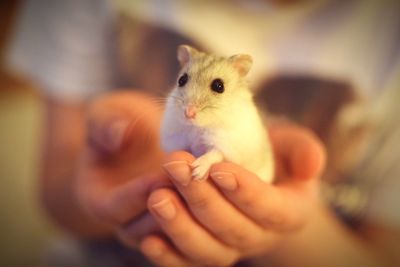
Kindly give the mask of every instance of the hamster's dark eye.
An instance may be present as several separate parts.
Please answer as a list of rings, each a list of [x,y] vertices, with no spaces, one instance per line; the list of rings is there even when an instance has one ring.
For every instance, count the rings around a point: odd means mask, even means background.
[[[224,84],[222,80],[218,78],[214,80],[213,80],[211,84],[211,89],[215,92],[220,93],[220,94],[224,92]]]
[[[189,77],[188,77],[187,73],[185,73],[179,78],[178,83],[179,87],[180,87],[184,86],[187,82]]]

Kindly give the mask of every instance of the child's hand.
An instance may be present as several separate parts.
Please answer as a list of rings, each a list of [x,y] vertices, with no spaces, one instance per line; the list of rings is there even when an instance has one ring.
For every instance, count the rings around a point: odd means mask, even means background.
[[[157,235],[148,235],[141,244],[141,249],[148,258],[158,266],[189,266],[196,265],[219,266],[228,266],[241,259],[269,252],[287,234],[300,229],[306,224],[309,212],[317,202],[318,186],[318,176],[324,164],[324,150],[316,138],[310,133],[302,128],[285,124],[275,124],[271,130],[271,137],[276,156],[277,168],[277,182],[273,185],[264,183],[253,174],[234,164],[224,163],[214,165],[210,171],[210,179],[204,182],[191,181],[189,185],[184,186],[191,177],[190,165],[194,159],[192,155],[184,152],[172,153],[163,164],[180,194],[170,189],[158,189],[151,194],[148,203],[149,209],[170,241]]]
[[[108,94],[99,99],[92,104],[88,112],[88,136],[86,152],[82,158],[75,190],[80,204],[98,223],[108,226],[111,231],[119,233],[122,241],[133,242],[137,240],[130,236],[128,241],[124,232],[128,224],[137,220],[148,222],[143,232],[152,231],[158,227],[150,215],[145,213],[147,206],[147,199],[150,191],[158,186],[166,186],[170,183],[160,166],[163,155],[158,142],[159,127],[162,109],[152,100],[143,94],[131,92],[118,92]]]

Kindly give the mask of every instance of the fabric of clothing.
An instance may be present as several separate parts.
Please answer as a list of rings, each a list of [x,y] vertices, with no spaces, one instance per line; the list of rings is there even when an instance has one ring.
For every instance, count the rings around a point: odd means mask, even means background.
[[[112,31],[113,12],[107,1],[87,0],[83,1],[77,0],[68,1],[33,0],[25,1],[21,8],[8,55],[8,61],[11,69],[24,73],[40,84],[47,94],[65,101],[74,101],[81,100],[111,87],[113,71],[109,55],[110,35]]]
[[[43,84],[50,94],[66,99],[82,99],[114,86],[116,73],[120,69],[115,64],[112,49],[118,46],[114,33],[117,14],[126,14],[137,19],[187,36],[208,50],[223,55],[242,53],[251,54],[255,60],[249,78],[255,85],[277,73],[292,74],[309,74],[349,81],[365,95],[373,95],[384,86],[399,50],[398,39],[400,35],[400,18],[397,14],[399,4],[394,1],[364,1],[360,0],[344,1],[308,1],[285,8],[274,7],[266,1],[235,1],[235,5],[227,1],[185,1],[179,0],[155,1],[128,1],[120,0],[114,5],[105,0],[97,1],[92,0],[52,1],[29,0],[23,7],[9,54],[9,61],[12,68],[25,72]],[[135,34],[140,35],[140,29]]]

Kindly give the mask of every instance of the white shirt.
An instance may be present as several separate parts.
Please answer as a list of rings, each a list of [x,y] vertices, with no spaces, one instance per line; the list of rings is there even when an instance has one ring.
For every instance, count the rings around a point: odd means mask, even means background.
[[[254,57],[254,65],[250,74],[250,80],[256,84],[277,73],[288,73],[315,74],[321,77],[336,78],[349,81],[362,91],[361,94],[371,96],[384,85],[388,71],[394,65],[393,58],[400,49],[395,41],[399,34],[400,17],[396,14],[400,7],[398,1],[365,1],[361,0],[341,1],[306,1],[287,7],[274,7],[265,1],[221,1],[143,0],[138,1],[118,0],[115,9],[122,13],[127,13],[137,18],[183,33],[219,54],[226,55],[237,53],[248,53]],[[109,2],[102,0],[74,0],[64,1],[28,0],[22,9],[9,55],[9,61],[12,68],[27,73],[43,84],[50,95],[66,99],[78,99],[87,97],[112,86],[113,68],[110,50],[113,42],[111,34],[115,11]]]

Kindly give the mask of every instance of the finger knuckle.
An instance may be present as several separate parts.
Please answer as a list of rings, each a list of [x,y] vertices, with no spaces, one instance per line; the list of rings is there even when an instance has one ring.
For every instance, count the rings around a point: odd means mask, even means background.
[[[232,245],[236,247],[245,248],[251,244],[252,242],[251,238],[250,238],[248,233],[245,231],[238,231],[234,229],[226,228],[227,229],[223,229],[216,231],[215,235],[217,236],[226,243],[230,245]]]
[[[271,210],[271,211],[266,212],[266,214],[259,219],[260,224],[264,227],[267,228],[274,228],[279,227],[285,224],[285,219],[281,212],[275,210]]]
[[[183,227],[169,227],[168,231],[168,235],[174,240],[180,241],[185,240],[195,240],[194,235],[193,237],[193,232],[188,229],[189,228]]]
[[[190,196],[187,200],[189,206],[195,209],[206,209],[209,207],[210,203],[209,199],[203,196]]]
[[[236,255],[237,254],[232,252],[230,253],[226,253],[223,257],[219,257],[219,258],[214,260],[209,266],[218,266],[222,267],[233,266],[238,260],[238,256]]]
[[[256,204],[260,203],[260,196],[257,194],[252,193],[248,193],[243,195],[241,200],[242,204],[243,205],[245,209],[253,209],[257,207],[258,205]]]

